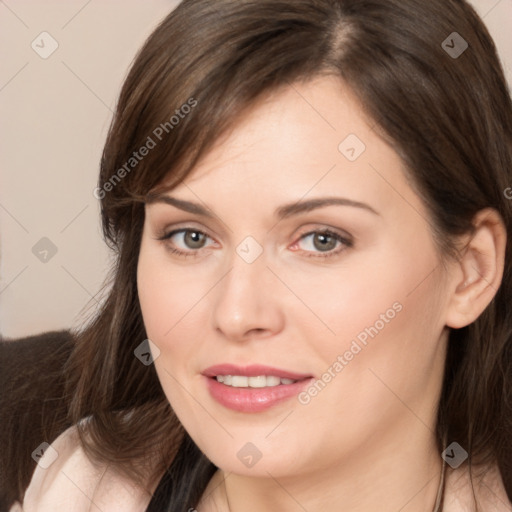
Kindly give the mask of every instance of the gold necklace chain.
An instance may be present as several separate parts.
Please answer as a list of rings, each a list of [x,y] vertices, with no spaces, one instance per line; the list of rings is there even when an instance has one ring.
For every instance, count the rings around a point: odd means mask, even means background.
[[[442,510],[442,506],[444,494],[445,480],[446,466],[446,462],[444,458],[443,459],[442,467],[441,471],[440,484],[439,484],[437,496],[433,511],[434,512],[439,512]]]

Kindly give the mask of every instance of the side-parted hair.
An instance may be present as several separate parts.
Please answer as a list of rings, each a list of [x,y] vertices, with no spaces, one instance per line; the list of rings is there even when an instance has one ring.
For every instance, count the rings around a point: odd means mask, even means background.
[[[336,75],[354,92],[364,110],[384,138],[402,158],[409,179],[428,209],[431,227],[443,256],[456,258],[455,243],[458,236],[472,232],[472,220],[477,212],[488,207],[498,210],[510,235],[512,228],[512,138],[512,103],[493,40],[472,7],[463,0],[185,0],[161,22],[140,50],[123,85],[103,153],[98,187],[104,235],[117,257],[108,280],[107,298],[93,320],[76,332],[77,344],[67,369],[71,420],[78,425],[85,449],[91,457],[108,462],[142,483],[163,478],[150,509],[184,511],[196,505],[216,467],[197,448],[180,424],[161,387],[154,366],[141,364],[133,352],[147,338],[138,299],[136,273],[144,220],[144,202],[166,180],[169,189],[179,184],[220,137],[226,135],[248,108],[274,91],[324,75]],[[435,430],[440,454],[444,440],[457,441],[469,454],[470,467],[497,462],[508,494],[512,498],[512,237],[508,236],[503,281],[490,305],[473,324],[450,332],[445,374]],[[459,56],[462,39],[469,45]]]

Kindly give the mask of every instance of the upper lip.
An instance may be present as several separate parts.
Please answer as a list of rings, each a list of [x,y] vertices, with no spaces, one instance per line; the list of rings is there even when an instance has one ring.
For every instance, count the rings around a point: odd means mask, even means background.
[[[302,374],[281,369],[264,365],[250,365],[245,367],[227,363],[225,364],[220,364],[208,367],[201,373],[205,376],[210,377],[215,377],[221,375],[254,376],[275,376],[281,378],[286,378],[294,380],[301,380],[312,377],[310,374]]]

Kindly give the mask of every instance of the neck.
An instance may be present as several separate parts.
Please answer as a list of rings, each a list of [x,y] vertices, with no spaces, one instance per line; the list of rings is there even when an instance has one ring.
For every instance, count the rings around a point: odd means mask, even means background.
[[[382,438],[368,443],[363,452],[359,450],[337,467],[331,467],[295,475],[259,477],[255,478],[242,475],[229,474],[219,470],[210,483],[212,502],[216,505],[211,507],[206,502],[204,508],[199,508],[199,512],[214,510],[226,512],[296,512],[304,510],[311,512],[334,510],[345,512],[372,512],[376,510],[408,512],[433,512],[441,476],[442,462],[432,433],[426,430],[414,438],[410,432],[404,432],[391,443]]]

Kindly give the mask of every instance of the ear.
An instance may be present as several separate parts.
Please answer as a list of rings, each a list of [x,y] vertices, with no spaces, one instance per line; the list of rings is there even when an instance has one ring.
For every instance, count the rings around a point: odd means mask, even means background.
[[[496,210],[488,208],[479,212],[473,219],[474,233],[464,239],[464,245],[459,254],[459,259],[453,268],[451,289],[452,295],[447,308],[446,326],[454,328],[462,328],[476,320],[493,299],[501,283],[504,267],[505,253],[507,234],[502,218]]]

